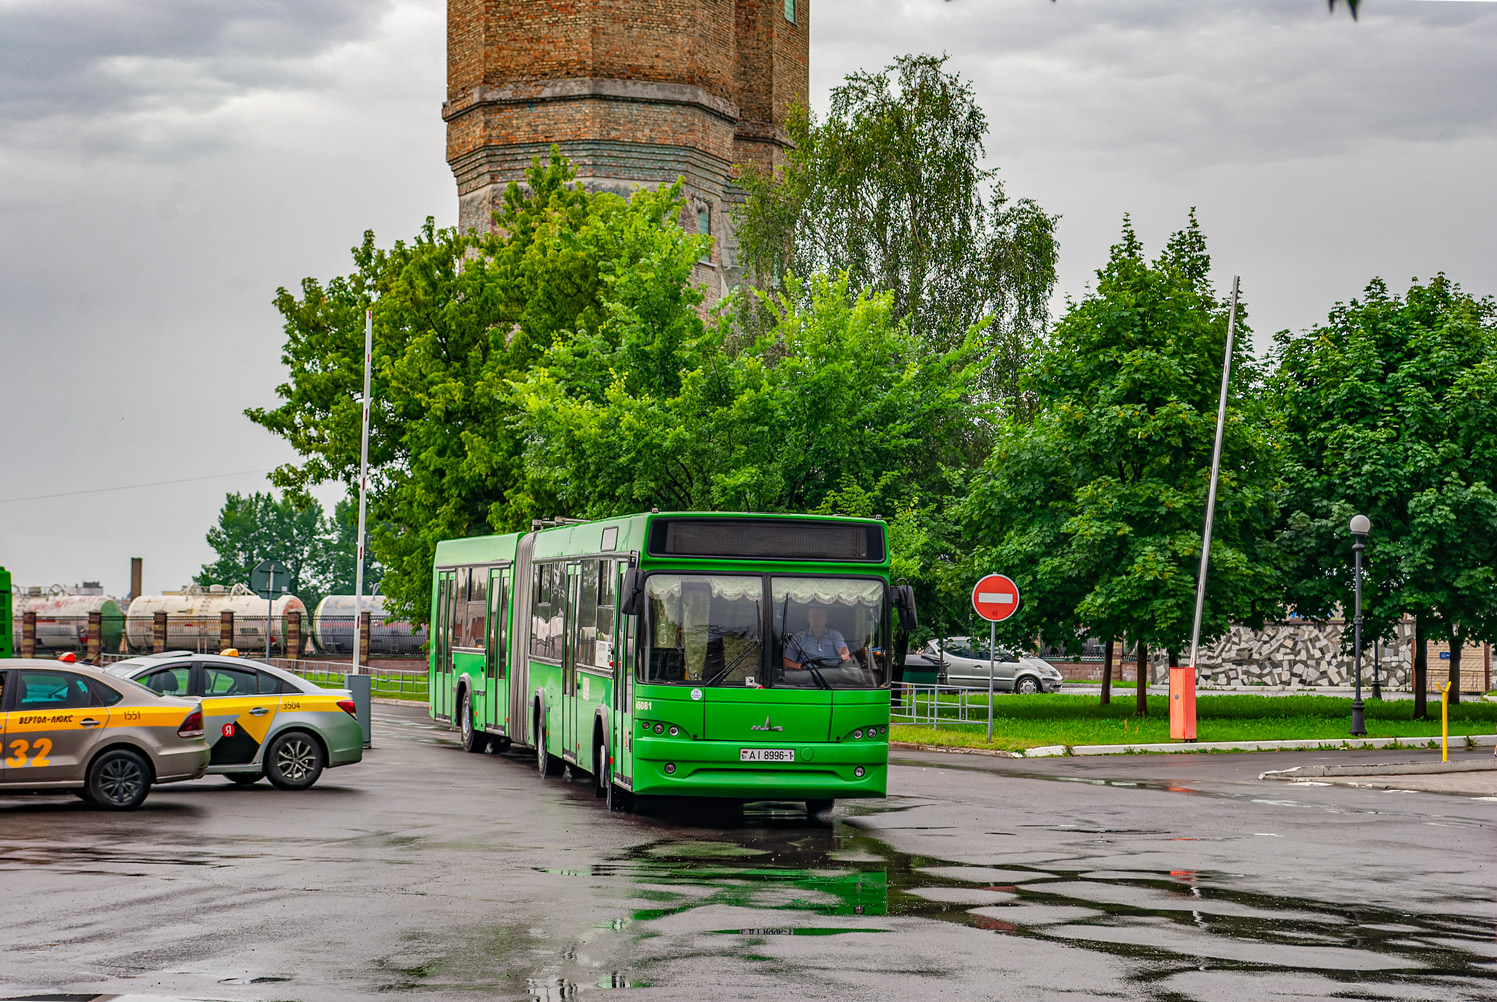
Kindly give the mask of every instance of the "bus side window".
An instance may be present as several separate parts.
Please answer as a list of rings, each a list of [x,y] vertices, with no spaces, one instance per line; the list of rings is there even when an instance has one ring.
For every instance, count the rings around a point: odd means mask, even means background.
[[[487,586],[487,576],[489,572],[483,568],[472,568],[471,573],[470,593],[466,612],[468,621],[466,632],[466,646],[483,649],[485,645],[486,630]]]
[[[577,598],[574,661],[577,665],[595,665],[595,647],[598,607],[598,581],[600,560],[586,560],[581,563]]]
[[[600,561],[600,571],[597,589],[597,620],[593,662],[597,667],[612,668],[615,656],[614,633],[615,629],[618,564],[611,560]]]

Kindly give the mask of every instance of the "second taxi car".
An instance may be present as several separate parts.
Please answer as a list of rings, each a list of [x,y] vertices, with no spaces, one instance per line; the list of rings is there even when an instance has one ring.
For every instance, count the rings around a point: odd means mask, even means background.
[[[140,806],[152,785],[199,778],[208,768],[210,753],[204,738],[204,718],[196,700],[167,697],[83,664],[35,659],[0,660],[0,792],[71,792],[99,807],[122,811]]]
[[[313,786],[325,769],[362,761],[363,731],[357,720],[355,704],[347,690],[322,688],[282,669],[240,657],[179,651],[127,659],[108,665],[106,670],[165,694],[178,694],[201,699],[208,739],[212,752],[208,771],[247,786],[264,777],[279,789],[298,790]]]

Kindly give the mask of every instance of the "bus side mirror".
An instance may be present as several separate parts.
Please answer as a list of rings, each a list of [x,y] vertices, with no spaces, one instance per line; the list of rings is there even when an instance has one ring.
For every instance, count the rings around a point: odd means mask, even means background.
[[[900,616],[902,628],[907,631],[913,631],[918,628],[918,618],[914,592],[912,586],[903,584],[895,586],[893,597],[895,606]]]
[[[642,611],[644,591],[644,574],[639,568],[630,568],[625,573],[623,580],[621,591],[620,612],[624,615],[637,615]]]

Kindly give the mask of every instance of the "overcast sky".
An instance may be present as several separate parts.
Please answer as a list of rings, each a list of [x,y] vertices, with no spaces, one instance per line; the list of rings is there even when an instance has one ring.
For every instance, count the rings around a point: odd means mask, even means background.
[[[413,235],[428,214],[445,226],[456,222],[455,186],[444,160],[445,4],[440,0],[0,0],[0,388],[7,416],[0,494],[0,561],[21,585],[100,579],[112,595],[127,592],[129,557],[144,556],[146,592],[179,586],[213,556],[203,539],[228,491],[265,488],[264,472],[293,455],[241,415],[245,407],[274,405],[282,331],[271,301],[277,287],[348,272],[350,249],[370,227],[384,244]],[[1497,129],[1497,5],[1453,0],[1365,0],[1359,23],[1315,0],[816,0],[811,9],[813,108],[849,70],[880,67],[904,51],[949,52],[949,67],[973,81],[992,127],[986,149],[1012,197],[1031,197],[1061,217],[1061,296],[1082,294],[1129,212],[1151,255],[1196,205],[1223,290],[1238,273],[1260,349],[1275,330],[1308,328],[1378,275],[1400,289],[1441,269],[1476,294],[1497,293]],[[227,477],[129,490],[98,489],[232,473]]]

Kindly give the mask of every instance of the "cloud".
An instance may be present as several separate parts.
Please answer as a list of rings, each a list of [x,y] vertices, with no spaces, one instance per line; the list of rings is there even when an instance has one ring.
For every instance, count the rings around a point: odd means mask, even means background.
[[[235,143],[246,105],[275,106],[275,95],[316,92],[337,84],[327,73],[329,54],[373,38],[396,5],[392,0],[252,0],[229,3],[198,0],[136,0],[59,3],[54,0],[21,0],[0,11],[0,143],[59,156],[127,156],[153,161],[174,161]]]
[[[990,153],[1088,157],[1111,161],[1119,157],[1145,157],[1156,167],[1198,166],[1331,155],[1363,148],[1372,140],[1442,141],[1487,133],[1497,121],[1493,51],[1497,49],[1497,9],[1485,4],[1382,3],[1365,5],[1361,21],[1327,15],[1324,5],[1308,0],[1190,3],[1173,0],[1060,0],[1055,4],[995,5],[975,0],[931,4],[918,0],[873,0],[886,16],[831,17],[823,5],[814,31],[816,84],[823,91],[837,82],[836,71],[850,64],[868,66],[870,52],[932,51],[950,53],[952,67],[974,82],[993,127]]]

